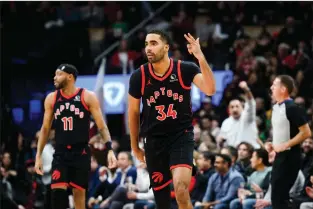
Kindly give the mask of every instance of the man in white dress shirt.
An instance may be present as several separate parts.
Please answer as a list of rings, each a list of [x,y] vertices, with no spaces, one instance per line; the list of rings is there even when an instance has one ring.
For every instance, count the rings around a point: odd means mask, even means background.
[[[254,99],[253,95],[245,81],[239,82],[239,86],[245,93],[246,97],[246,101],[244,104],[238,99],[231,100],[229,104],[229,112],[230,116],[223,121],[220,132],[219,136],[217,138],[217,142],[219,145],[224,144],[228,144],[226,145],[236,147],[242,142],[246,142],[250,144],[255,148],[260,148],[258,141],[258,131],[256,121],[256,103]]]

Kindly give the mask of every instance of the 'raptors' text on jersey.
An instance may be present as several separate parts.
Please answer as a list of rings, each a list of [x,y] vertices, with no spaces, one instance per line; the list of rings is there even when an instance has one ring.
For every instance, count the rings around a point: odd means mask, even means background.
[[[156,76],[150,63],[143,65],[133,73],[130,79],[129,90],[129,94],[137,99],[142,98],[143,110],[141,124],[141,131],[144,136],[152,136],[173,134],[188,129],[192,129],[192,121],[191,98],[190,92],[193,79],[196,74],[200,73],[200,69],[193,63],[189,62],[175,61],[170,58],[170,66],[166,73],[165,73],[163,77]]]
[[[89,140],[89,131],[90,117],[90,113],[86,104],[84,100],[84,93],[85,89],[79,88],[74,95],[70,96],[64,95],[61,90],[56,90],[55,103],[53,108],[54,110],[54,116],[55,136],[56,144],[58,145],[65,144],[63,145],[79,144],[83,144],[83,143],[87,144]]]

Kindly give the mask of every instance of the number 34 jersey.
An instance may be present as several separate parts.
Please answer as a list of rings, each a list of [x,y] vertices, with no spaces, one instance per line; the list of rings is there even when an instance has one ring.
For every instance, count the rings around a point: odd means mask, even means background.
[[[154,73],[152,65],[150,63],[143,65],[136,71],[132,74],[130,81],[129,94],[136,98],[141,98],[143,106],[141,124],[141,134],[144,136],[166,136],[176,134],[179,132],[188,130],[192,132],[192,119],[191,96],[190,94],[191,86],[194,76],[200,72],[199,68],[194,63],[178,61],[170,59],[170,68],[166,72],[163,77],[159,77]]]
[[[89,140],[90,115],[88,108],[84,100],[84,95],[85,89],[79,87],[76,92],[71,96],[67,96],[62,93],[62,90],[57,90],[55,93],[54,114],[54,119],[55,135],[56,145],[64,145],[83,144],[87,144]]]

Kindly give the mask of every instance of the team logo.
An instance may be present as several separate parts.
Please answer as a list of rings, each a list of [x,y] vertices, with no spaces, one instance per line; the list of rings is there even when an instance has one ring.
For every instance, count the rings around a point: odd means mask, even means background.
[[[125,86],[123,83],[119,82],[109,82],[105,84],[104,83],[103,90],[104,98],[107,103],[111,106],[115,106],[119,105],[122,101],[124,97],[125,93]]]
[[[152,180],[156,183],[161,183],[163,180],[163,174],[159,172],[153,172],[152,176]]]
[[[80,101],[80,99],[81,101],[80,96],[76,95],[78,96],[75,96],[74,101]]]
[[[170,82],[174,82],[178,80],[175,74],[172,74],[170,77]]]
[[[52,174],[52,179],[54,180],[58,180],[61,176],[61,174],[59,170],[54,170],[54,172]]]

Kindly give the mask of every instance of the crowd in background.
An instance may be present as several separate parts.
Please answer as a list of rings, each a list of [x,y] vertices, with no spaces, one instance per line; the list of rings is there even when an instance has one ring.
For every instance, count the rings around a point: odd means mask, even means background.
[[[202,48],[209,63],[216,70],[233,70],[235,79],[226,87],[220,106],[214,106],[209,97],[205,99],[200,109],[194,113],[195,152],[194,157],[198,172],[192,179],[189,189],[194,206],[198,209],[202,203],[222,199],[229,209],[271,208],[270,197],[271,193],[270,178],[271,166],[276,153],[266,148],[271,139],[271,101],[269,89],[275,76],[281,74],[291,75],[295,80],[297,87],[292,96],[297,104],[306,109],[308,119],[312,128],[313,114],[313,4],[309,2],[272,2],[268,3],[244,2],[191,2],[178,4],[174,3],[163,13],[127,40],[122,39],[119,47],[108,56],[107,73],[129,73],[145,62],[144,49],[145,32],[152,28],[162,29],[170,33],[173,40],[170,56],[176,59],[196,61],[187,51],[183,34],[189,32],[200,38]],[[69,3],[29,2],[18,4],[13,2],[2,5],[1,27],[3,48],[2,56],[6,62],[36,62],[41,68],[30,70],[30,74],[44,73],[46,65],[53,73],[54,67],[65,60],[83,69],[81,74],[91,74],[90,65],[92,58],[126,33],[146,16],[153,15],[153,9],[161,4],[147,5],[110,2]],[[50,140],[43,153],[44,177],[35,175],[34,164],[38,135],[38,131],[34,137],[25,136],[21,128],[12,123],[12,117],[9,111],[11,103],[2,100],[3,121],[11,128],[2,129],[1,138],[1,200],[12,204],[3,208],[48,209],[51,177],[51,162],[53,158],[54,131],[49,135]],[[113,147],[118,157],[118,168],[113,171],[106,168],[104,147],[93,125],[90,142],[93,153],[87,202],[88,208],[105,208],[116,209],[121,208],[149,209],[155,208],[145,165],[139,164],[125,147],[130,141],[114,138]],[[303,152],[302,168],[290,193],[292,201],[290,208],[303,209],[313,208],[313,139],[309,138],[302,144]],[[89,43],[87,28],[99,28],[104,27],[107,32],[98,48]],[[245,25],[253,25],[261,28],[260,33],[254,38],[245,31]],[[254,97],[249,97],[239,86],[240,81],[246,81]],[[218,182],[218,176],[225,172],[230,174],[226,183]],[[281,25],[278,31],[269,32],[268,25]],[[174,190],[172,190],[172,208],[177,207]],[[247,129],[235,128],[243,119]],[[69,190],[69,208],[73,208],[73,201]],[[219,185],[221,189],[217,190],[213,185]]]

